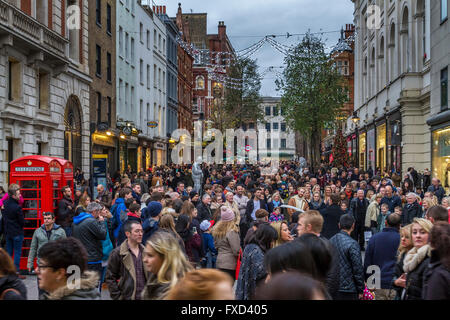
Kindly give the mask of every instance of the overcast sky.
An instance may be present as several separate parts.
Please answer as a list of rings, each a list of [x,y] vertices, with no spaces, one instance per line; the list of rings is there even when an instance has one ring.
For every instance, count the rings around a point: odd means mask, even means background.
[[[353,23],[353,15],[354,7],[351,0],[227,0],[223,1],[215,0],[173,0],[167,1],[157,0],[156,5],[166,5],[168,16],[175,17],[179,1],[182,5],[183,13],[208,13],[208,34],[217,34],[218,21],[224,21],[227,28],[227,33],[236,51],[246,48],[259,41],[263,36],[273,34],[279,35],[288,33],[292,34],[305,33],[309,28],[311,32],[328,31],[337,31],[349,23]],[[257,58],[260,73],[270,66],[283,66],[284,56],[267,44],[251,57]],[[277,74],[269,73],[264,77],[261,95],[266,96],[279,96],[274,82]],[[339,32],[323,34],[323,38],[328,47],[335,45],[340,36]],[[276,37],[277,41],[287,45],[295,44],[301,41],[304,36],[295,36],[288,39],[284,37]]]

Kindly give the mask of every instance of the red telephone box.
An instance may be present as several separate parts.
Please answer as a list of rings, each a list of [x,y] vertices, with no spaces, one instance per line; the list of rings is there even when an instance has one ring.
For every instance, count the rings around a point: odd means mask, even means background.
[[[61,158],[53,157],[60,163],[61,167],[61,173],[62,177],[61,182],[61,187],[65,186],[69,186],[72,191],[72,201],[74,198],[74,181],[73,164],[68,160],[66,160]]]
[[[57,160],[51,157],[41,156],[27,156],[10,162],[10,184],[14,183],[19,185],[21,189],[21,193],[24,199],[23,210],[25,220],[24,233],[24,239],[20,265],[20,269],[26,269],[29,250],[34,232],[38,228],[42,225],[43,221],[42,212],[56,212],[58,202],[62,197],[61,191],[62,183],[62,166]]]

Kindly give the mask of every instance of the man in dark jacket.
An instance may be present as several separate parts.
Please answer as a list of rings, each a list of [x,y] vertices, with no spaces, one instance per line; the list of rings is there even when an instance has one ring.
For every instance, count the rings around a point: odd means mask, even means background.
[[[245,215],[243,220],[242,218],[240,222],[240,226],[241,246],[244,244],[244,239],[248,230],[253,222],[256,221],[256,210],[263,209],[269,212],[268,206],[264,199],[264,193],[261,189],[256,189],[254,195],[253,199],[250,199],[247,204]]]
[[[418,203],[416,195],[413,193],[408,193],[406,196],[407,203],[403,209],[401,225],[404,226],[411,224],[414,218],[421,218],[422,216],[423,210],[419,203]]]
[[[199,221],[208,220],[208,221],[212,220],[212,213],[210,207],[211,200],[211,196],[209,194],[205,193],[202,197],[201,203],[197,206],[198,215],[198,219]]]
[[[141,294],[149,277],[149,273],[145,270],[143,262],[143,252],[145,248],[142,244],[143,230],[141,225],[138,221],[130,220],[124,224],[125,234],[127,238],[119,247],[114,249],[109,257],[105,280],[109,288],[110,295],[113,300],[142,300]]]
[[[322,236],[329,239],[339,232],[339,222],[340,218],[344,213],[339,206],[340,198],[339,194],[331,194],[331,200],[332,204],[328,207],[327,207],[320,211],[324,219],[324,223],[321,235]]]
[[[99,203],[104,205],[108,210],[110,210],[112,202],[112,197],[110,192],[105,189],[103,185],[99,184],[97,187],[98,194],[95,201]]]
[[[385,193],[385,197],[382,198],[380,205],[382,205],[384,203],[388,204],[390,213],[395,211],[395,207],[400,206],[401,208],[402,204],[401,199],[399,196],[393,194],[393,187],[390,185],[386,185],[385,189],[386,195]]]
[[[5,228],[4,232],[6,241],[6,250],[11,257],[14,257],[14,263],[18,273],[20,269],[20,262],[24,237],[24,232],[23,230],[25,221],[23,212],[19,204],[20,194],[20,187],[16,184],[11,184],[8,189],[9,198],[5,201],[2,213]],[[20,276],[21,280],[26,277]]]
[[[353,231],[352,236],[358,242],[360,246],[360,250],[363,251],[364,249],[365,241],[364,237],[365,219],[366,214],[369,203],[368,199],[364,195],[364,191],[360,189],[357,193],[357,197],[353,199],[350,203],[349,214],[351,214],[355,220],[355,227]]]
[[[156,201],[153,201],[148,204],[147,209],[147,218],[144,220],[142,225],[144,234],[143,235],[142,244],[145,245],[147,241],[159,228],[159,222],[161,215],[162,207],[161,203]]]
[[[339,261],[340,283],[336,301],[337,300],[356,300],[362,297],[365,288],[364,279],[364,273],[360,249],[358,243],[349,235],[355,227],[355,220],[352,215],[347,214],[342,216],[341,216],[339,224],[341,231],[330,239],[330,241],[336,249]]]
[[[381,274],[381,280],[380,287],[376,288],[375,292],[377,300],[393,300],[396,292],[393,289],[392,284],[393,274],[396,262],[397,252],[400,242],[400,237],[399,230],[401,218],[398,214],[392,213],[386,219],[386,226],[381,232],[377,233],[370,238],[365,254],[364,265],[366,280],[375,272],[368,267],[375,266],[379,267]],[[374,284],[368,281],[368,285],[369,287]]]
[[[439,179],[435,178],[431,179],[432,185],[429,186],[427,191],[429,192],[433,192],[433,193],[438,199],[438,200],[440,204],[442,200],[445,195],[445,191],[440,183]]]
[[[63,198],[59,201],[57,211],[56,220],[55,222],[63,228],[68,238],[72,235],[72,230],[71,226],[74,213],[74,204],[71,198],[72,191],[69,186],[64,186],[61,191],[63,196]]]
[[[95,202],[91,202],[87,207],[86,211],[75,217],[74,216],[73,229],[73,237],[81,241],[88,253],[88,269],[99,272],[101,276],[102,268],[103,249],[102,240],[105,240],[107,235],[107,230],[106,225],[104,222],[104,218],[101,214],[103,207],[99,204]]]

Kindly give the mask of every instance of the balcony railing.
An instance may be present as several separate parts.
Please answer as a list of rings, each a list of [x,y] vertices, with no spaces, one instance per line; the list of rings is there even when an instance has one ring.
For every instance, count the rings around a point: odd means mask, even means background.
[[[67,49],[69,40],[60,35],[12,5],[0,0],[0,28],[5,30],[13,35],[24,39],[28,42],[48,51],[62,59],[67,60]]]

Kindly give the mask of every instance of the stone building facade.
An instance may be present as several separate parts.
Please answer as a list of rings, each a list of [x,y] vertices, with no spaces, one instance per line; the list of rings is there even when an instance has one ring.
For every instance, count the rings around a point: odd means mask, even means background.
[[[9,163],[13,160],[26,155],[45,155],[65,158],[73,162],[74,166],[83,170],[87,179],[89,176],[89,149],[90,145],[89,128],[89,115],[90,83],[88,59],[88,21],[89,3],[85,0],[52,0],[42,1],[20,0],[1,1],[0,2],[0,186],[8,186]]]

